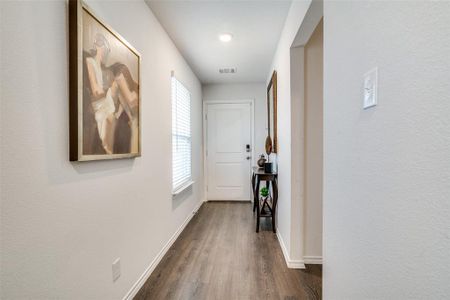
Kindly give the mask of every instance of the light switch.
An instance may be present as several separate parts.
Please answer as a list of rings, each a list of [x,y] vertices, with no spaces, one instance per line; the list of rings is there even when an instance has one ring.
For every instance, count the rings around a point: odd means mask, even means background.
[[[368,72],[364,75],[364,91],[363,108],[366,109],[373,107],[377,105],[377,99],[378,77],[378,72],[377,68],[374,68],[374,69]]]

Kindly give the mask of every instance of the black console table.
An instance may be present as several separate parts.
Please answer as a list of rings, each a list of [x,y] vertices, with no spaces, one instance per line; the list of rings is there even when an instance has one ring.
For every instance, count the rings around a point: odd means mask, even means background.
[[[276,232],[275,222],[276,214],[276,208],[278,197],[277,173],[266,173],[263,168],[253,167],[252,180],[252,187],[254,198],[253,212],[257,210],[256,232],[259,232],[260,222],[260,218],[265,217],[272,217],[272,229],[275,234]],[[266,181],[266,187],[270,190],[270,185],[272,185],[272,191],[267,198],[260,199],[260,185],[261,181]]]

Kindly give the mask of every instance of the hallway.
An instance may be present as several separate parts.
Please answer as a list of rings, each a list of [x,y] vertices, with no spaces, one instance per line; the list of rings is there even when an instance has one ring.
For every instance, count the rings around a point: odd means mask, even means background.
[[[277,237],[272,233],[269,219],[262,223],[262,230],[256,235],[254,231],[254,221],[250,203],[212,202],[206,202],[200,208],[197,214],[191,221],[154,271],[137,295],[134,299],[321,299],[321,265],[308,265],[306,270],[292,269],[287,268]]]
[[[363,300],[450,299],[450,1],[412,1],[242,0],[238,1],[170,0],[0,0],[0,300],[147,300],[267,300]],[[258,215],[262,217],[259,233],[255,231]],[[250,199],[260,206],[254,213]]]

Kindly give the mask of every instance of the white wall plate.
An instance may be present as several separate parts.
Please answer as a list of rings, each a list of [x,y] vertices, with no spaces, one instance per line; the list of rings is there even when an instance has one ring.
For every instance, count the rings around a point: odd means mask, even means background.
[[[378,78],[378,70],[379,69],[375,68],[365,74],[364,76],[363,107],[365,109],[367,109],[373,107],[377,105],[377,100]]]

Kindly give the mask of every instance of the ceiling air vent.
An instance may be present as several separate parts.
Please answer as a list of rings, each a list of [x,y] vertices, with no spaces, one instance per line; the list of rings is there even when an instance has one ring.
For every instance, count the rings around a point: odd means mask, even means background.
[[[237,73],[237,68],[220,68],[219,71],[219,73],[224,74],[232,74]]]

